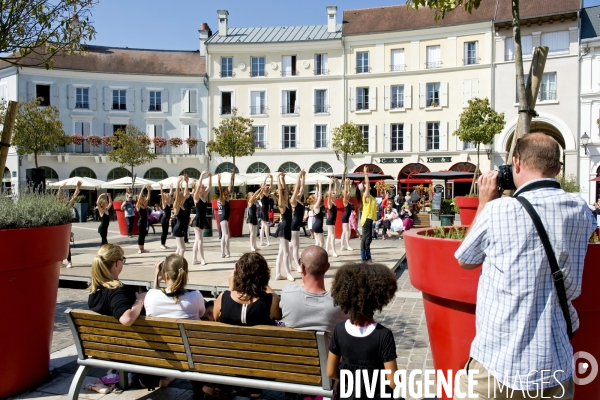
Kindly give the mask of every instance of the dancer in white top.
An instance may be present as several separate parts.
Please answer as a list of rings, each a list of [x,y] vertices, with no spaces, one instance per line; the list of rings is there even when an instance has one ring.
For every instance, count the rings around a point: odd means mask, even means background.
[[[340,250],[353,250],[350,246],[349,242],[350,236],[350,228],[349,223],[351,214],[353,210],[353,205],[349,202],[350,194],[351,180],[346,177],[343,188],[342,195],[344,210],[342,216],[342,225],[343,229],[340,244]]]

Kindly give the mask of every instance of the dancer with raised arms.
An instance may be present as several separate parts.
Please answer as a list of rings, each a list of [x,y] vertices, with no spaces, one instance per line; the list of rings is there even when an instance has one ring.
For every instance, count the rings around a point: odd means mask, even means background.
[[[262,189],[260,189],[256,192],[249,192],[247,196],[248,200],[247,217],[247,222],[249,230],[250,247],[251,251],[257,251],[256,241],[258,220],[257,211],[257,201],[262,195]]]
[[[265,178],[265,179],[261,187],[262,195],[261,200],[261,217],[260,240],[260,246],[264,246],[263,237],[266,238],[266,246],[270,246],[269,237],[269,211],[270,207],[269,202],[269,198],[271,190],[273,183],[273,176],[269,173]],[[270,182],[267,186],[267,179],[270,179]]]
[[[189,226],[189,220],[191,212],[192,203],[187,199],[190,198],[189,185],[189,178],[185,175],[179,177],[175,194],[175,198],[173,208],[174,213],[176,217],[176,223],[173,229],[173,235],[176,239],[177,247],[176,253],[183,257],[186,249],[184,238]]]
[[[329,248],[331,248],[333,258],[338,256],[335,250],[335,225],[337,217],[337,205],[336,207],[335,202],[337,195],[337,178],[331,178],[329,187],[327,208],[329,209],[329,214],[327,218],[326,223],[328,235],[325,247],[326,253],[327,251],[329,255]]]
[[[107,237],[109,222],[109,211],[112,206],[112,201],[110,193],[103,193],[98,197],[97,202],[97,208],[99,216],[101,222],[98,228],[98,232],[101,237],[101,245],[108,244]]]
[[[223,188],[221,184],[221,173],[218,174],[218,187],[219,191],[218,212],[218,218],[221,229],[221,258],[230,257],[230,234],[228,221],[230,216],[230,208],[229,199],[235,178],[235,170],[231,174],[229,186],[227,188]]]
[[[277,176],[278,198],[278,203],[280,215],[281,215],[278,229],[279,249],[276,264],[276,279],[279,280],[287,279],[291,281],[295,281],[291,273],[290,252],[292,214],[291,209],[289,204],[288,191],[285,184],[285,173],[280,172]],[[281,267],[285,268],[285,277],[281,272]]]
[[[138,232],[139,230],[138,239],[138,254],[144,253],[149,251],[144,249],[145,239],[147,234],[148,224],[148,210],[147,208],[150,195],[150,186],[146,186],[142,187],[136,205],[136,210],[139,214],[138,225]],[[146,195],[144,195],[144,190],[146,190]]]
[[[172,212],[172,205],[171,207],[173,187],[172,182],[170,185],[170,189],[168,193],[163,192],[163,186],[160,182],[161,200],[161,209],[163,210],[163,214],[160,221],[162,229],[161,238],[161,249],[169,249],[166,245],[166,240],[168,233],[169,227],[169,223],[171,218]]]
[[[207,207],[208,203],[208,195],[212,186],[212,174],[207,170],[203,170],[200,176],[193,191],[192,196],[196,209],[196,215],[192,222],[192,226],[195,234],[195,239],[193,247],[193,264],[207,265],[204,257],[203,240],[204,229],[211,229],[206,218]],[[204,186],[202,183],[204,175],[208,175],[209,178],[208,187]],[[200,260],[198,260],[198,255],[200,256]]]
[[[342,233],[340,246],[340,250],[353,250],[350,246],[349,242],[350,236],[350,220],[351,214],[353,210],[353,204],[349,202],[350,196],[350,189],[352,184],[350,179],[346,178],[343,186],[342,197],[344,207],[344,211],[342,215],[342,225],[343,229]]]
[[[313,222],[313,230],[315,238],[315,245],[321,247],[325,246],[323,231],[324,210],[321,206],[322,196],[322,186],[321,182],[317,182],[317,187],[315,195],[315,200],[313,204],[314,221]]]
[[[291,233],[291,257],[296,266],[297,272],[301,272],[301,268],[299,262],[300,227],[303,222],[305,211],[305,206],[303,202],[304,198],[303,193],[304,191],[306,170],[302,170],[298,175],[294,190],[290,199],[290,204],[293,210]]]

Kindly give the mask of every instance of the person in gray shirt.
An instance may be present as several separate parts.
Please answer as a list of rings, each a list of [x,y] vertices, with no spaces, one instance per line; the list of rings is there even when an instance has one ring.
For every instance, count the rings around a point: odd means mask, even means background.
[[[310,245],[301,254],[300,263],[303,287],[292,284],[285,286],[281,292],[280,305],[285,326],[303,330],[326,332],[326,341],[328,346],[331,333],[338,323],[347,320],[348,316],[338,306],[334,306],[334,301],[330,294],[325,288],[324,277],[330,266],[327,252],[321,247]]]

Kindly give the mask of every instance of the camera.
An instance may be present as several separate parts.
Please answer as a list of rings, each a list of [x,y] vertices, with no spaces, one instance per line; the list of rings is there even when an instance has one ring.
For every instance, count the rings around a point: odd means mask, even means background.
[[[505,164],[499,167],[497,180],[497,184],[500,189],[505,190],[516,190],[516,187],[514,183],[512,172],[512,166]]]

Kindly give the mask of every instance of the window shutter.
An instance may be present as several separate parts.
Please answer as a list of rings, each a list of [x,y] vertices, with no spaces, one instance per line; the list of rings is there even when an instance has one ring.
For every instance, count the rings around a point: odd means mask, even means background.
[[[322,57],[322,69],[324,70],[323,73],[326,74],[327,74],[328,65],[327,58],[327,54],[323,54]]]
[[[471,89],[471,80],[466,78],[463,82],[463,107],[468,107],[468,102],[471,98],[472,94]]]
[[[162,101],[161,108],[162,112],[168,112],[169,104],[169,91],[165,89],[161,91],[161,103]]]
[[[104,135],[107,136],[112,136],[113,134],[113,125],[110,123],[104,123]]]
[[[463,64],[467,64],[468,54],[468,44],[466,41],[464,44],[463,60]]]
[[[390,147],[391,141],[391,137],[390,124],[384,123],[383,127],[383,151],[386,153],[390,152],[391,146]]]
[[[77,135],[83,135],[83,122],[75,122],[75,129],[74,134]]]
[[[384,86],[384,110],[388,110],[392,107],[390,105],[391,99],[391,95],[390,86],[386,86],[388,85]]]
[[[373,111],[377,110],[377,88],[376,86],[373,86],[369,87],[369,110],[373,110]]]
[[[70,109],[74,109],[75,107],[75,87],[72,85],[67,85],[67,96],[68,108]]]
[[[513,60],[514,58],[514,42],[512,37],[505,39],[505,61]]]
[[[446,122],[440,122],[439,128],[440,140],[440,150],[445,151],[449,150],[448,149],[448,144],[447,131],[448,123]]]
[[[147,89],[146,88],[142,88],[141,91],[141,111],[144,112],[148,112],[149,108],[149,93]]]
[[[231,109],[236,108],[235,94],[235,90],[232,90],[231,93]]]
[[[324,104],[326,107],[326,111],[329,112],[329,99],[328,90],[325,90],[324,93]]]
[[[191,112],[190,111],[190,90],[184,90],[183,98],[182,103],[182,112],[187,113]]]
[[[126,107],[127,111],[134,111],[134,93],[135,93],[134,89],[127,89],[126,94]]]
[[[369,124],[369,136],[368,149],[369,153],[373,153],[377,152],[377,143],[376,139],[377,139],[376,131],[377,125],[373,124]]]
[[[104,110],[107,111],[111,110],[112,106],[112,96],[111,89],[107,87],[105,87],[104,89],[103,87],[104,106]],[[112,130],[111,133],[112,135]]]
[[[403,150],[408,152],[412,151],[412,124],[410,123],[406,123],[404,124],[403,135]]]
[[[83,122],[82,131],[82,135],[86,137],[90,135],[91,133],[91,126],[90,122]]]
[[[354,112],[356,109],[356,91],[355,93],[356,88],[349,87],[349,96],[348,98],[350,105],[349,107],[351,112]]]
[[[471,98],[475,98],[479,97],[479,85],[478,79],[472,79],[471,82]]]
[[[426,106],[426,84],[422,83],[420,83],[419,86],[419,107],[421,108],[425,108]]]
[[[404,103],[405,109],[411,109],[412,107],[412,85],[404,85]]]
[[[57,84],[51,84],[50,87],[50,105],[57,107],[58,107],[59,103],[59,89]]]
[[[96,110],[97,108],[97,90],[95,86],[93,86],[89,88],[89,102],[90,110]]]
[[[295,114],[299,114],[299,110],[298,101],[297,98],[294,103],[294,112]]]
[[[420,121],[419,126],[419,151],[426,151],[426,138],[427,134],[426,129],[426,123]]]
[[[287,109],[288,91],[282,91],[281,104],[281,111],[279,112],[283,113],[285,108],[286,109]]]
[[[447,107],[448,105],[448,82],[441,82],[440,85],[440,103],[441,107]]]
[[[36,87],[35,83],[31,82],[27,82],[27,101],[29,101],[33,100],[36,96]]]
[[[163,132],[163,125],[154,125],[154,137],[164,137]]]
[[[197,91],[195,90],[190,90],[189,93],[189,105],[190,113],[197,113],[198,111],[197,98]]]

